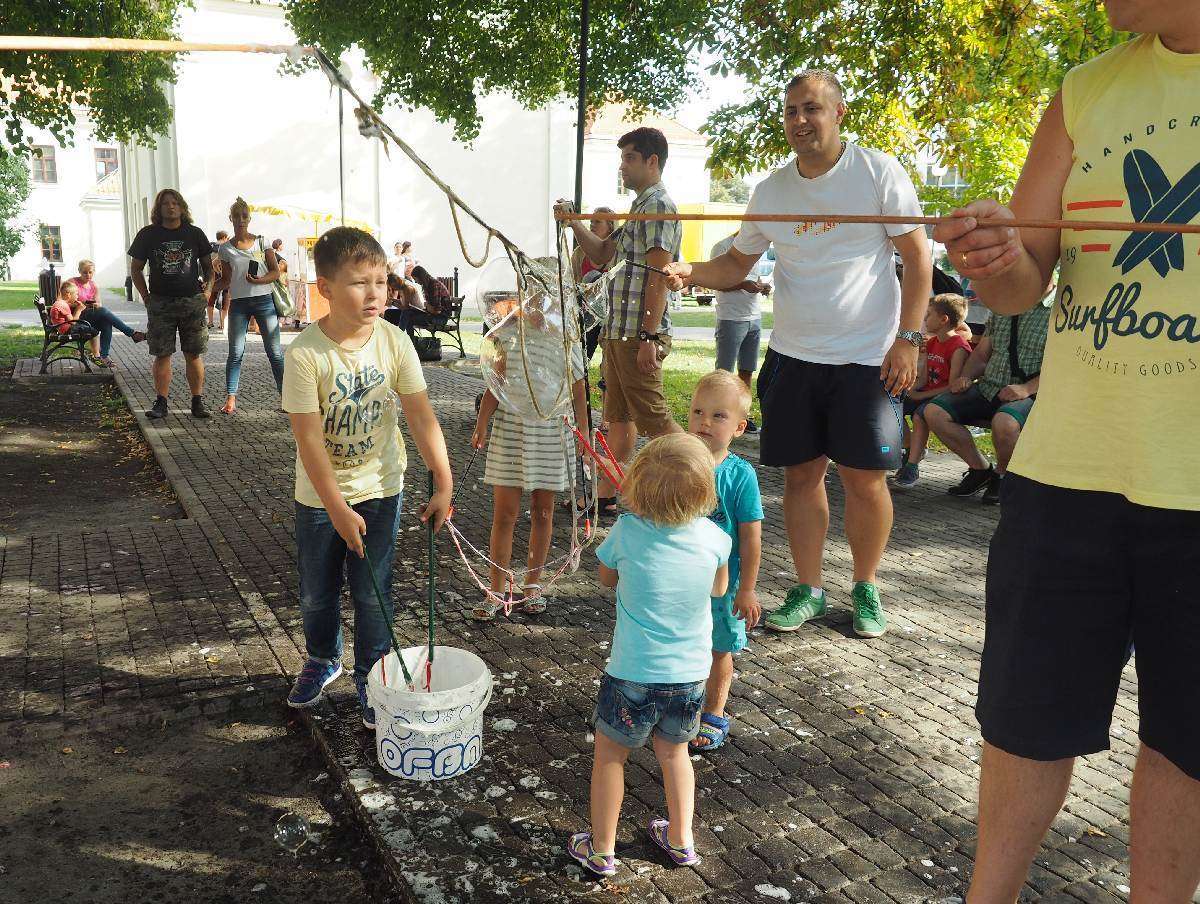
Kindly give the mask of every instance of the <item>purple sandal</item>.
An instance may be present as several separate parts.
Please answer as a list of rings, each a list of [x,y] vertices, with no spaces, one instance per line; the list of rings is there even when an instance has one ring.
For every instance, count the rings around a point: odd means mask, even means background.
[[[615,854],[599,854],[594,850],[591,833],[587,832],[574,833],[569,839],[566,848],[570,856],[586,869],[596,875],[603,877],[611,877],[617,872]]]
[[[669,822],[665,819],[655,819],[650,822],[648,830],[650,837],[655,844],[667,854],[676,866],[691,866],[699,863],[701,858],[696,854],[694,846],[676,847],[668,842],[668,832]]]

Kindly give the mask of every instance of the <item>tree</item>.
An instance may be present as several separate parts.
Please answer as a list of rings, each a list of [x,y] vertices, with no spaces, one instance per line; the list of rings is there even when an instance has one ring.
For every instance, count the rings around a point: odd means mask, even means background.
[[[154,136],[165,133],[172,115],[162,85],[174,81],[174,54],[150,53],[1,51],[0,56],[0,116],[5,126],[0,142],[0,157],[13,153],[28,155],[27,131],[30,127],[47,129],[61,146],[73,144],[76,106],[87,108],[93,133],[102,140],[154,144]],[[15,34],[166,39],[174,38],[176,14],[186,0],[0,0],[0,34]]]
[[[283,0],[288,18],[301,43],[317,45],[334,61],[355,45],[364,53],[367,65],[380,79],[373,103],[377,108],[391,102],[407,108],[427,107],[439,120],[452,123],[457,139],[471,141],[480,131],[479,96],[507,91],[526,107],[535,108],[577,92],[578,3],[555,0],[460,0],[435,3],[387,0],[370,3],[347,3],[342,0]],[[671,110],[681,104],[700,79],[692,60],[712,28],[710,4],[702,0],[591,0],[587,108],[596,108],[613,99],[627,102],[635,109]]]
[[[750,188],[743,179],[736,176],[730,176],[719,178],[712,178],[710,192],[710,201],[717,202],[744,204],[748,203],[750,195]]]
[[[919,149],[934,147],[944,163],[958,166],[967,181],[967,196],[1010,195],[1040,115],[1069,68],[1111,47],[1121,39],[1109,27],[1100,4],[1090,0],[894,0],[728,0],[713,11],[726,25],[711,49],[721,61],[714,72],[737,72],[751,84],[744,102],[718,109],[704,126],[712,145],[711,167],[722,172],[745,173],[779,162],[790,153],[781,127],[783,89],[793,74],[805,68],[823,68],[837,73],[844,84],[850,109],[844,128],[864,144],[894,153],[913,170]],[[925,189],[926,207],[935,210],[953,205],[954,197],[944,189]]]
[[[0,157],[0,276],[7,277],[9,261],[19,252],[28,229],[19,225],[16,220],[31,192],[31,184],[27,161],[23,158],[11,155]]]

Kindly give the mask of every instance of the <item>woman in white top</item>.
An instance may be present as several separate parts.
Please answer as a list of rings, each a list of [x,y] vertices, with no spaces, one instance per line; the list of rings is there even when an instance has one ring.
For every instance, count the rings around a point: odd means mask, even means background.
[[[275,250],[266,247],[262,237],[249,233],[250,211],[247,202],[239,196],[230,208],[230,219],[234,229],[233,237],[220,246],[219,255],[224,265],[226,285],[230,288],[228,351],[226,374],[227,399],[221,410],[227,414],[235,413],[241,366],[250,318],[254,318],[258,325],[278,390],[282,392],[284,361],[281,347],[279,322],[274,303],[271,286],[280,276]]]

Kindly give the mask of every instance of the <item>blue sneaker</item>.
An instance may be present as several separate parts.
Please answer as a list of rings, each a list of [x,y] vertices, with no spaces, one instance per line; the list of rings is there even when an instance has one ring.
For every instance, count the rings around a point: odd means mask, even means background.
[[[306,661],[287,699],[287,704],[294,708],[302,708],[316,705],[320,699],[324,688],[341,676],[343,670],[340,664],[310,657]]]
[[[365,728],[374,730],[376,725],[375,710],[368,704],[367,691],[367,685],[365,681],[360,681],[356,676],[356,687],[362,715],[362,722]]]

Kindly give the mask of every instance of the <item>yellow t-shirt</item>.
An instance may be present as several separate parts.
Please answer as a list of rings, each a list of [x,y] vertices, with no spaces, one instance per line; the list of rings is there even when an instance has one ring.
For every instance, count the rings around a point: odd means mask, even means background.
[[[1038,398],[1011,462],[1011,471],[1052,486],[1119,493],[1133,502],[1159,508],[1200,511],[1200,235],[1065,231],[1061,232],[1061,274],[1050,325]],[[1074,144],[1073,166],[1063,192],[1063,218],[1187,223],[1200,221],[1200,56],[1171,53],[1155,36],[1143,35],[1068,72],[1062,91],[1066,129]]]
[[[333,465],[340,490],[350,504],[401,493],[407,461],[405,445],[398,423],[396,394],[407,395],[427,389],[419,360],[407,333],[380,319],[364,347],[352,351],[330,341],[317,323],[310,324],[290,345],[286,352],[282,407],[289,413],[320,413],[324,421],[325,450]],[[295,497],[299,503],[316,508],[324,507],[297,455]]]

